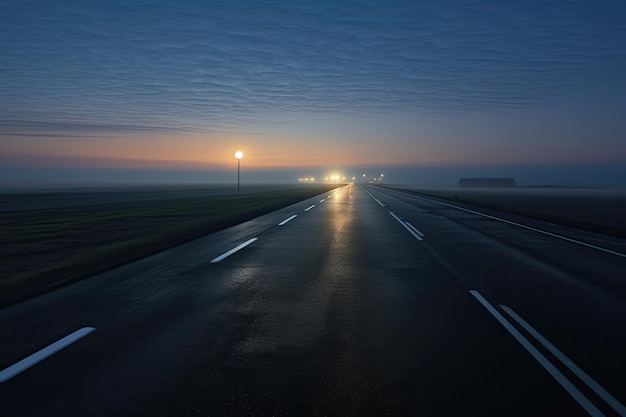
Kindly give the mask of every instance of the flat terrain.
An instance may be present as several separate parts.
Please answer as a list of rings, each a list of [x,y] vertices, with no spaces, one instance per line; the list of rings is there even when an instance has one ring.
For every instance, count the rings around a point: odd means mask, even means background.
[[[50,416],[289,416],[624,416],[626,400],[626,333],[618,330],[626,328],[626,252],[623,239],[506,212],[377,186],[349,185],[316,196],[41,295],[0,309],[0,400],[3,416],[43,415]],[[66,347],[53,354],[49,348],[72,338]],[[40,362],[30,362],[31,354],[51,353]]]
[[[3,254],[0,272],[0,306],[109,269],[215,231],[244,222],[258,216],[295,203],[305,198],[333,188],[333,186],[292,185],[247,187],[240,197],[234,196],[232,187],[201,188],[177,187],[157,187],[95,190],[52,193],[0,195],[0,202],[5,207],[12,207],[13,211],[4,211],[0,217],[0,250]]]
[[[444,198],[462,203],[468,203],[475,206],[504,211],[528,217],[609,235],[626,238],[626,189],[561,188],[557,187],[536,188],[532,187],[505,188],[501,189],[485,188],[448,188],[428,189],[405,186],[399,186],[394,188],[409,190],[425,195]]]
[[[0,212],[18,211],[69,207],[145,201],[153,201],[215,196],[237,196],[237,186],[232,184],[211,184],[210,186],[190,185],[123,186],[77,188],[71,189],[52,189],[33,192],[28,190],[20,192],[14,191],[0,192]],[[240,195],[258,194],[262,192],[288,190],[293,189],[293,184],[260,184],[258,185],[245,185],[240,188]]]

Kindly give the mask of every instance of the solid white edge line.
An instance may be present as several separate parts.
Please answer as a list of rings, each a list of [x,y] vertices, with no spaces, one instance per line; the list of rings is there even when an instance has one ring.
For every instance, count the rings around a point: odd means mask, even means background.
[[[468,290],[481,304],[533,357],[570,395],[575,400],[593,417],[600,417],[605,415],[589,401],[554,365],[541,353],[503,316],[476,290]]]
[[[626,408],[615,398],[590,376],[579,367],[570,359],[535,329],[513,310],[509,307],[505,305],[499,305],[502,309],[549,351],[578,377],[621,416],[626,417]]]
[[[401,219],[396,216],[393,212],[389,211],[389,215],[390,214],[414,237],[418,240],[423,240],[422,237],[417,234],[406,225]]]
[[[8,380],[57,352],[80,339],[96,329],[92,327],[84,327],[68,335],[46,347],[18,362],[12,365],[0,372],[0,384]]]
[[[615,255],[626,258],[626,254],[618,252],[605,248],[560,235],[518,223],[479,212],[450,204],[445,203],[419,196],[414,196],[416,197],[431,202],[454,208],[491,219],[503,222],[523,228],[567,241],[591,248]]]
[[[414,226],[410,223],[407,221],[404,222],[414,231],[422,237],[424,237],[424,234]]]
[[[256,241],[258,238],[255,237],[243,243],[232,249],[217,257],[212,260],[211,259],[211,263],[217,263],[221,261],[229,256],[242,249]]]
[[[281,226],[292,220],[297,217],[297,215],[293,215],[279,223],[278,222],[278,226]]]
[[[310,210],[315,207],[315,204],[314,204],[310,206],[304,210],[306,212]]]
[[[386,205],[380,201],[380,200],[373,196],[370,192],[363,188],[364,191],[373,199],[382,207],[385,207]]]

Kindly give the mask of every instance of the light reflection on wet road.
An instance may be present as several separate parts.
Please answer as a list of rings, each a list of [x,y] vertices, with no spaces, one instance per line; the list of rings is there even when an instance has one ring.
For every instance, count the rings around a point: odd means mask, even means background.
[[[386,206],[379,205],[360,185],[343,187],[323,202],[317,197],[256,220],[244,227],[217,233],[116,270],[0,311],[2,339],[16,342],[2,345],[2,366],[78,324],[96,327],[96,332],[0,386],[0,399],[9,415],[343,415],[589,415],[468,292],[477,289],[495,305],[508,304],[568,354],[623,403],[623,365],[617,360],[626,347],[624,338],[612,331],[625,325],[624,290],[616,282],[610,295],[599,283],[609,284],[624,267],[623,261],[534,234],[466,213],[375,187],[366,189]],[[595,278],[566,269],[567,259],[584,253],[590,266],[602,264],[603,270]],[[257,241],[216,264],[209,260],[254,237]],[[424,241],[416,240],[390,213],[424,231]],[[590,397],[607,416],[614,411],[595,397]],[[27,398],[35,380],[38,402]],[[297,213],[297,217],[280,227],[277,223]]]

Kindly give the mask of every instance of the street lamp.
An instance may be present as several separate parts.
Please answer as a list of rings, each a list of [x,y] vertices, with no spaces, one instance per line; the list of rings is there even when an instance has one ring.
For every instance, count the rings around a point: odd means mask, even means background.
[[[240,162],[243,157],[243,153],[240,151],[236,151],[235,154],[235,158],[237,159],[238,165],[238,183],[237,194],[239,197],[240,193]]]

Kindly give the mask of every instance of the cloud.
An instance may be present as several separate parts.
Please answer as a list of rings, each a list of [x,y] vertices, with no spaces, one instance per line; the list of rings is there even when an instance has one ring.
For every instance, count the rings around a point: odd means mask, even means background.
[[[117,133],[156,133],[183,132],[187,129],[176,127],[149,126],[133,125],[80,123],[20,120],[0,120],[0,135],[28,136],[71,137],[78,133],[85,135],[89,135],[98,134],[103,132],[112,134]],[[61,133],[47,133],[49,132],[63,132]]]
[[[8,6],[0,34],[3,59],[0,87],[0,115],[17,120],[34,120],[23,127],[100,133],[151,132],[166,129],[209,129],[230,131],[323,116],[347,117],[357,114],[408,112],[441,112],[535,107],[577,93],[603,62],[612,61],[617,72],[626,67],[625,31],[616,16],[625,16],[624,7],[613,2],[606,13],[584,3],[479,1],[397,2],[390,3],[341,1],[319,4],[266,2],[157,2],[149,8],[145,4],[111,1],[106,6],[89,3],[72,6],[43,1],[35,7],[18,3]]]
[[[383,163],[547,163],[588,160],[599,162],[623,161],[626,126],[620,110],[626,106],[626,4],[607,0],[595,2],[465,0],[288,2],[276,0],[232,2],[171,1],[135,2],[120,0],[98,2],[30,1],[8,0],[0,3],[0,140],[4,152],[42,155],[32,166],[46,163],[45,156],[126,159],[118,164],[143,166],[162,161],[203,161],[219,167],[231,163],[235,145],[246,149],[246,166],[336,166]]]

